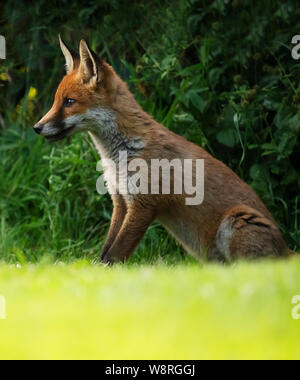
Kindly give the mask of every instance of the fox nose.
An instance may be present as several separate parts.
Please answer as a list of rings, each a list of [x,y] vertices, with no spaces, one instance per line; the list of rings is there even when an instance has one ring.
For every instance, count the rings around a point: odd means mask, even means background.
[[[34,129],[34,130],[37,134],[41,134],[43,127],[43,125],[41,124],[37,124],[33,127]]]

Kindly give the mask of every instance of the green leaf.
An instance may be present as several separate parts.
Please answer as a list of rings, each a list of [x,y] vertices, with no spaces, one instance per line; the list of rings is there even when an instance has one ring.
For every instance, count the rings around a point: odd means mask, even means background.
[[[238,142],[238,137],[235,130],[231,129],[224,129],[217,134],[217,139],[219,142],[220,143],[228,147],[233,148]]]

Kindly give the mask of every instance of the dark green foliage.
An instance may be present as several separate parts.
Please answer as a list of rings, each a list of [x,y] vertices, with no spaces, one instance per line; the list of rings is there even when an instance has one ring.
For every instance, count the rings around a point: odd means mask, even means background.
[[[93,49],[108,60],[122,77],[127,80],[139,103],[158,120],[173,130],[200,145],[226,163],[254,188],[267,204],[279,223],[291,248],[300,248],[299,223],[300,182],[299,171],[300,150],[299,145],[300,119],[300,64],[291,57],[291,38],[300,31],[300,8],[297,1],[210,0],[134,1],[43,1],[29,2],[8,0],[0,5],[0,33],[7,37],[8,60],[0,62],[0,195],[0,257],[12,260],[38,260],[40,255],[48,254],[52,257],[66,259],[84,255],[95,256],[101,248],[110,219],[111,205],[108,197],[100,197],[95,191],[97,156],[87,137],[77,136],[72,140],[53,146],[35,136],[30,128],[51,105],[54,92],[64,72],[64,62],[57,40],[58,32],[75,47],[81,38],[86,38]],[[138,261],[178,252],[177,257],[181,257],[179,248],[160,228],[153,226],[135,256]]]

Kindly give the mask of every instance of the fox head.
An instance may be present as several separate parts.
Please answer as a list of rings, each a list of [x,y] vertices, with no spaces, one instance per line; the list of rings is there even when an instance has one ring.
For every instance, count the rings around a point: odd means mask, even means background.
[[[61,49],[65,57],[67,74],[62,80],[57,90],[52,108],[49,111],[34,127],[35,131],[50,141],[57,141],[81,131],[86,130],[92,130],[95,116],[95,110],[97,110],[99,120],[99,110],[103,110],[103,114],[112,114],[116,103],[116,97],[124,95],[129,99],[131,94],[129,92],[126,85],[118,76],[109,64],[103,61],[92,51],[84,40],[80,41],[79,54],[70,49],[59,36]]]

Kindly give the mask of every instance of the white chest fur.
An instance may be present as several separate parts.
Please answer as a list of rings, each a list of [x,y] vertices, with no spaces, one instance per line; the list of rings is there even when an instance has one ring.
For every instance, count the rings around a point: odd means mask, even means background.
[[[119,130],[114,114],[110,111],[99,107],[88,111],[87,116],[89,120],[89,133],[102,159],[108,159],[103,166],[105,177],[108,187],[108,189],[111,194],[116,191],[116,175],[128,178],[129,183],[131,179],[130,173],[120,173],[118,168],[123,166],[119,165],[120,151],[123,158],[125,152],[126,154],[127,160],[138,156],[140,152],[147,144],[139,137],[133,136],[127,136]],[[119,191],[118,184],[117,180],[117,191]]]

